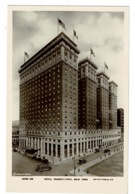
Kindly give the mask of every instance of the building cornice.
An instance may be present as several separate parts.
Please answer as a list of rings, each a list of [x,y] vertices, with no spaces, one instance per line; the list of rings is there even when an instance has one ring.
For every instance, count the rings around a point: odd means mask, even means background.
[[[78,49],[76,44],[67,36],[62,32],[57,36],[45,46],[34,55],[27,61],[22,65],[18,72],[20,73],[31,64],[37,60],[41,57],[46,53],[56,46],[57,45],[62,41],[70,47],[75,51],[75,53],[79,54],[80,53],[79,49]]]
[[[81,64],[87,65],[91,65],[96,69],[98,69],[97,65],[87,57],[88,58],[83,59],[80,61],[79,61],[78,65],[83,65]],[[87,63],[89,64],[84,64]]]
[[[108,75],[103,72],[99,72],[98,74],[97,72],[97,76],[103,75],[105,77],[109,80],[110,79]]]
[[[113,81],[111,81],[110,80],[109,85],[112,84],[113,84],[117,87],[119,86]]]

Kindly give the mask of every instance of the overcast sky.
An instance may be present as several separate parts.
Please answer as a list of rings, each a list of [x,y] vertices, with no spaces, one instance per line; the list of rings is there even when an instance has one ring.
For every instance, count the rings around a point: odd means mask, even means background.
[[[123,97],[125,93],[123,83],[127,74],[126,69],[127,65],[124,59],[124,13],[122,12],[62,12],[45,12],[41,11],[35,12],[30,11],[24,12],[16,11],[13,15],[13,89],[13,117],[12,115],[13,120],[19,120],[19,76],[18,71],[20,67],[24,61],[24,51],[28,53],[31,58],[39,50],[43,47],[57,35],[57,17],[66,25],[66,31],[59,26],[59,32],[63,31],[69,38],[73,39],[73,28],[77,33],[79,40],[75,39],[75,43],[76,43],[80,51],[79,60],[90,56],[90,47],[92,48],[96,56],[91,58],[95,62],[98,67],[98,71],[102,71],[104,68],[104,60],[108,66],[108,70],[106,70],[106,74],[110,77],[110,81],[115,81],[118,85],[118,108],[124,108],[124,102]]]

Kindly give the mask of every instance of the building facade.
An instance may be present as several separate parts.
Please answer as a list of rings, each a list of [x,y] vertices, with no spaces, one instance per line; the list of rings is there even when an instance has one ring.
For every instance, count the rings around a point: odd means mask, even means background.
[[[97,102],[96,104],[97,97],[96,93],[97,81],[96,75],[97,67],[94,63],[87,58],[85,59],[80,61],[78,65],[78,74],[79,78],[78,83],[79,83],[78,88],[78,97],[79,101],[78,104],[79,112],[78,110],[79,118],[78,116],[79,124],[79,129],[96,130],[96,122],[97,114],[96,116]]]
[[[104,130],[95,130],[96,110],[96,71],[97,67],[90,61],[88,59],[81,62],[80,65],[81,68],[86,65],[86,75],[87,90],[84,91],[88,92],[87,100],[88,110],[88,116],[90,110],[90,123],[88,118],[88,126],[84,128],[78,129],[78,64],[77,62],[79,51],[76,44],[71,40],[62,32],[20,67],[19,71],[20,77],[20,118],[19,141],[19,148],[27,153],[27,150],[35,150],[37,159],[45,157],[55,163],[57,163],[71,159],[74,157],[83,155],[87,153],[93,153],[94,149],[102,145],[108,146],[106,145],[117,143],[120,135],[117,131],[110,131],[107,135]],[[90,75],[89,69],[91,73]]]
[[[99,129],[108,130],[109,128],[109,80],[108,82],[109,78],[104,72],[102,72],[97,74],[97,111],[98,127]]]
[[[54,132],[59,131],[58,133],[65,131],[75,131],[78,127],[78,67],[77,60],[79,52],[75,43],[68,38],[65,34],[61,33],[41,50],[23,65],[21,67],[19,71],[20,75],[20,123],[22,128],[21,132],[25,132],[24,133],[32,131],[39,133],[42,131]],[[45,154],[47,154],[49,148],[49,156],[52,149],[56,151],[56,146],[58,146],[58,155],[62,157],[62,155],[67,148],[62,145],[60,138],[59,140],[60,144],[56,145],[55,143],[45,144]],[[29,147],[29,141],[27,141],[24,147]],[[35,143],[32,143],[33,148]]]
[[[62,33],[53,40],[34,56],[22,66],[19,71],[20,75],[20,121],[24,123],[25,122],[26,127],[31,128],[35,127],[36,128],[48,130],[70,130],[78,128],[78,103],[76,99],[78,98],[78,69],[77,60],[79,51],[76,46],[68,37]]]
[[[109,128],[112,129],[116,129],[117,127],[117,89],[118,85],[113,81],[112,81],[110,82],[109,83]]]

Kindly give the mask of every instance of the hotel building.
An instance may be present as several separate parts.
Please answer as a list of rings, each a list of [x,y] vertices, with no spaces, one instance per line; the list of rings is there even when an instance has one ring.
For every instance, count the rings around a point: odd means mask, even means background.
[[[26,151],[31,149],[35,150],[36,156],[41,158],[45,157],[55,163],[59,163],[63,161],[72,159],[74,157],[81,156],[87,153],[93,153],[94,149],[100,145],[108,145],[111,143],[117,143],[120,137],[117,130],[112,136],[111,131],[108,133],[102,130],[109,128],[109,118],[105,120],[97,131],[96,128],[96,71],[97,67],[94,63],[87,59],[80,61],[79,66],[79,71],[85,71],[84,78],[85,76],[87,87],[86,91],[81,85],[81,89],[87,92],[87,104],[81,106],[85,106],[88,105],[87,114],[83,113],[87,116],[87,122],[82,123],[80,114],[78,123],[78,114],[82,108],[79,106],[79,112],[78,110],[78,85],[83,84],[83,73],[79,74],[79,83],[78,80],[78,62],[77,62],[79,50],[74,42],[62,32],[20,67],[19,71],[20,77],[20,119],[19,142],[19,148]],[[108,82],[108,78],[105,74],[105,78]],[[83,96],[80,96],[79,100],[82,100]],[[84,66],[86,70],[83,70]]]

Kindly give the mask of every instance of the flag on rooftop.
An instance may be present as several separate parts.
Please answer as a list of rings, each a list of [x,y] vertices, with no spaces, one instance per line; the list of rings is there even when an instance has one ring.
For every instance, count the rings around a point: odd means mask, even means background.
[[[27,52],[24,52],[26,58],[27,57],[29,60],[29,56]]]
[[[95,54],[91,47],[90,48],[91,56],[92,54],[95,58]]]
[[[24,52],[24,64],[28,59],[29,61],[29,56],[27,52]]]
[[[104,61],[105,68],[108,69],[108,67],[106,63]]]
[[[73,30],[73,36],[76,37],[77,40],[78,38],[77,34],[75,30]]]
[[[66,30],[65,24],[58,18],[58,24]]]

